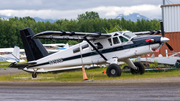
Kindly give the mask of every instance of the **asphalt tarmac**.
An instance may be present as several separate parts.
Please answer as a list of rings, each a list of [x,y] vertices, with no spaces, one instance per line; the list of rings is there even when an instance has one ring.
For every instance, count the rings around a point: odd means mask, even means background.
[[[141,79],[119,80],[97,81],[92,81],[73,83],[68,83],[48,82],[0,82],[0,101],[53,101],[51,100],[58,101],[180,101],[180,78],[178,77],[167,77],[165,78],[155,78]],[[8,69],[7,71],[3,70],[0,71],[0,73],[4,73],[2,75],[6,74],[6,72],[11,74],[20,73],[23,71],[18,70]]]
[[[9,68],[3,69],[5,68],[0,68],[0,75],[4,75],[8,74],[12,75],[10,74],[16,74],[24,72],[25,71],[20,70],[16,68]]]
[[[88,83],[84,82],[80,83],[52,83],[24,82],[1,82],[0,85],[0,101],[57,101],[109,101],[180,101],[180,83],[169,83],[165,84],[159,83],[134,83],[136,84],[128,83]]]

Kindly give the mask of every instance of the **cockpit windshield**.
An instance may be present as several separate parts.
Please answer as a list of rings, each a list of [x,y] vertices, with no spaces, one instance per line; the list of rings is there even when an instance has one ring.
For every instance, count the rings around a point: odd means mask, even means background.
[[[130,39],[135,36],[137,36],[131,32],[125,32],[123,35]]]

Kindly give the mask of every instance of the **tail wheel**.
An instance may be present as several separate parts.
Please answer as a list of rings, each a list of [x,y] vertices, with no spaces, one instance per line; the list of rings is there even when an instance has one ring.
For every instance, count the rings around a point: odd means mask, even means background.
[[[32,78],[36,78],[37,77],[37,73],[32,73]]]
[[[134,62],[134,64],[137,68],[137,70],[133,70],[135,69],[131,68],[131,73],[134,74],[142,74],[140,75],[144,74],[145,70],[144,65],[143,67],[142,63],[138,62]]]
[[[107,69],[106,72],[107,76],[110,77],[114,77],[121,76],[121,69],[118,65],[114,64],[110,64]]]

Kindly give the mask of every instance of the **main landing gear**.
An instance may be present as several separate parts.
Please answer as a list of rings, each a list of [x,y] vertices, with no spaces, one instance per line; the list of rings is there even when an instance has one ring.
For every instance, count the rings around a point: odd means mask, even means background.
[[[110,77],[114,77],[121,76],[121,68],[116,64],[110,64],[107,69],[106,72],[107,76]],[[145,70],[144,66],[139,62],[133,62],[135,63],[129,62],[131,64],[127,64],[132,66],[127,66],[130,67],[130,70],[133,75],[138,74],[142,74],[140,75],[144,74]]]
[[[138,62],[134,62],[134,65],[138,68],[136,70],[132,68],[130,70],[133,75],[136,74],[142,74],[140,75],[144,74],[145,70],[144,65],[143,67],[142,63]]]
[[[106,73],[108,77],[112,77],[121,76],[121,68],[116,64],[110,64],[107,69],[106,72]]]

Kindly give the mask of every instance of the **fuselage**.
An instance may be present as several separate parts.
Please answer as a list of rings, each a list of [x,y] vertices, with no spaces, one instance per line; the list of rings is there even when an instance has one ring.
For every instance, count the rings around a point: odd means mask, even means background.
[[[105,60],[94,50],[92,46],[87,43],[89,42],[84,41],[67,49],[60,51],[34,61],[29,61],[32,62],[36,62],[36,64],[31,66],[28,66],[29,70],[36,69],[41,69],[45,70],[54,69],[54,70],[58,69],[60,70],[64,68],[73,67],[77,67],[82,65],[101,64],[107,63],[108,60],[111,60],[112,58],[116,58],[119,60],[117,61],[122,61],[125,59],[142,55],[147,54],[154,52],[154,50],[158,48],[161,43],[161,36],[155,35],[141,36],[137,36],[131,32],[127,31],[121,31],[123,32],[118,32],[108,33],[111,34],[111,37],[103,39],[93,40],[91,40],[91,42],[107,59],[107,61],[106,60]],[[146,42],[147,39],[154,39],[154,42]],[[28,71],[27,67],[25,70]]]

